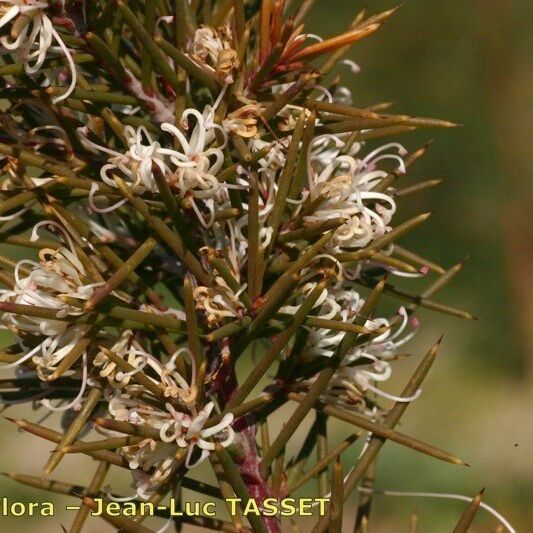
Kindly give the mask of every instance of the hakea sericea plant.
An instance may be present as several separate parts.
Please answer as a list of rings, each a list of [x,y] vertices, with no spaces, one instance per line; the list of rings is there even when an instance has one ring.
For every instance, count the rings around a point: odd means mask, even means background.
[[[403,187],[403,177],[428,147],[410,152],[391,137],[422,127],[453,127],[450,122],[386,113],[385,105],[357,109],[342,79],[359,68],[343,57],[350,45],[374,33],[394,11],[356,17],[345,33],[328,38],[307,33],[304,22],[313,3],[278,0],[162,1],[0,0],[1,97],[6,103],[1,118],[0,242],[20,246],[28,256],[17,262],[0,255],[0,309],[2,326],[14,341],[0,353],[1,370],[15,375],[0,381],[2,402],[7,406],[29,402],[45,414],[39,423],[12,419],[21,429],[57,444],[40,477],[9,473],[16,481],[83,499],[69,531],[79,532],[98,498],[125,506],[144,502],[156,506],[188,489],[210,498],[240,498],[242,515],[233,513],[230,521],[206,516],[162,517],[161,530],[184,522],[219,530],[281,531],[282,516],[267,511],[267,502],[292,496],[310,480],[318,478],[317,496],[328,502],[312,531],[341,531],[344,501],[357,490],[356,530],[365,530],[369,517],[375,459],[386,440],[459,466],[463,460],[394,429],[407,406],[421,395],[421,385],[435,358],[439,343],[430,349],[401,393],[385,385],[419,324],[414,314],[419,306],[470,320],[471,314],[431,299],[460,271],[462,264],[446,269],[398,245],[399,239],[429,219],[427,212],[404,222],[397,211],[413,194],[438,184],[437,179]],[[87,454],[99,463],[89,487],[54,483],[49,477],[65,455]],[[142,514],[132,518],[103,513],[102,517],[122,531],[148,531]],[[455,528],[465,532],[481,504],[512,532],[510,524],[476,496]],[[110,467],[130,470],[132,490],[125,494],[105,481]],[[355,427],[354,435],[339,443],[327,430],[333,418]],[[426,285],[418,295],[394,287],[398,277],[421,278]],[[218,486],[189,475],[201,462],[210,463]],[[271,426],[280,408],[290,401],[293,410],[277,435]],[[365,437],[358,458],[344,469],[339,456]],[[398,302],[389,315],[377,305],[384,292]],[[49,414],[61,413],[61,431],[41,425]],[[384,494],[462,498],[454,495],[380,492]],[[260,513],[246,511],[252,498]],[[309,412],[315,417],[310,427],[303,423]],[[306,467],[311,454],[317,454],[314,466]],[[329,75],[340,64],[336,78]]]

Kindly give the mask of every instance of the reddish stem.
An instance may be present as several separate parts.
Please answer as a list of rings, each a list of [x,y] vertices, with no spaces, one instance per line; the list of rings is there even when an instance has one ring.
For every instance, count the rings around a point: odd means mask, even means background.
[[[247,487],[251,498],[255,500],[259,508],[261,508],[264,500],[273,496],[272,495],[266,480],[261,476],[260,467],[261,459],[255,437],[256,429],[256,425],[250,425],[237,432],[237,442],[241,446],[243,454],[242,458],[237,464],[238,469]],[[234,368],[230,360],[228,366],[218,374],[219,382],[218,395],[221,406],[223,408],[237,390],[238,385]],[[269,533],[281,533],[281,525],[279,519],[275,517],[263,517],[263,520]]]

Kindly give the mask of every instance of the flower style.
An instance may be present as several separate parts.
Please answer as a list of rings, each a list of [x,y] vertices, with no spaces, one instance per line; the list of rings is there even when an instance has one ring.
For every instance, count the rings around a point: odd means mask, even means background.
[[[327,289],[325,288],[319,296],[313,306],[313,309],[318,309],[320,314],[316,315],[324,319],[330,319],[337,315],[340,312],[341,308],[336,302]],[[303,300],[310,295],[312,291],[316,288],[318,282],[307,282],[301,287],[299,296],[296,305],[283,305],[278,312],[289,315],[294,315],[298,310]]]
[[[343,134],[336,135],[330,134],[326,134],[315,137],[310,145],[307,156],[308,175],[311,176],[318,174],[335,160],[339,156],[343,153],[348,156],[355,157],[361,149],[361,143],[353,143],[347,150],[346,145],[349,135]]]
[[[46,58],[48,51],[54,48],[52,44],[54,39],[67,60],[71,75],[71,82],[67,91],[62,95],[54,98],[52,102],[57,103],[69,97],[75,87],[77,79],[76,68],[71,53],[49,18],[45,11],[49,9],[49,2],[45,0],[0,0],[0,30],[10,24],[10,35],[0,37],[0,43],[6,50],[15,52],[17,57],[22,61],[27,74],[34,74],[40,70]]]

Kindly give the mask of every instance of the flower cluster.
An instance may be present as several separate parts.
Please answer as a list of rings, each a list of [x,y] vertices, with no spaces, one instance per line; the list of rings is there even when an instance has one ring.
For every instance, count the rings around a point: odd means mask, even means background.
[[[345,144],[340,138],[322,138],[316,140],[316,151],[312,146],[309,158],[310,172],[310,193],[311,200],[321,196],[324,200],[314,214],[305,216],[304,220],[311,222],[321,222],[340,217],[348,221],[338,229],[335,236],[336,247],[349,249],[364,247],[376,238],[382,236],[391,229],[389,225],[396,210],[396,203],[391,195],[373,191],[388,172],[379,168],[379,162],[388,159],[396,160],[399,172],[405,173],[405,166],[402,157],[408,152],[398,143],[391,143],[374,150],[362,158],[357,158],[352,149],[350,155],[341,154]],[[333,144],[337,149],[330,153],[322,147],[328,142]],[[398,154],[386,153],[388,149],[396,149]],[[356,149],[360,148],[357,144]]]
[[[27,349],[25,340],[28,336],[39,340],[16,362],[1,368],[5,369],[20,365],[31,360],[44,375],[55,372],[57,366],[88,331],[88,327],[84,325],[72,325],[64,319],[83,315],[78,303],[87,300],[94,292],[99,283],[88,283],[86,270],[78,255],[75,245],[67,233],[63,233],[67,245],[60,245],[57,249],[43,248],[39,250],[39,262],[27,259],[18,262],[14,270],[15,283],[12,289],[0,291],[0,302],[40,307],[51,311],[50,316],[26,316],[14,313],[4,314],[5,325],[18,337],[21,348]],[[39,239],[38,230],[43,226],[51,226],[63,231],[57,223],[52,221],[42,221],[35,226],[32,233],[32,240]]]
[[[203,115],[193,108],[183,112],[179,126],[167,123],[161,124],[161,131],[172,135],[180,148],[166,148],[153,138],[143,126],[135,130],[131,127],[126,127],[124,131],[129,151],[123,153],[98,145],[83,137],[82,140],[89,148],[101,151],[109,155],[108,162],[101,167],[100,176],[103,182],[112,187],[117,187],[113,176],[117,175],[126,181],[133,191],[140,194],[145,192],[156,193],[158,188],[154,173],[154,165],[158,168],[166,181],[179,198],[189,203],[204,226],[212,225],[215,211],[215,200],[221,198],[223,186],[218,182],[216,175],[223,165],[224,159],[223,151],[226,145],[226,133],[220,125],[213,124],[209,109]],[[91,190],[90,200],[92,209],[103,214],[124,205],[124,199],[110,207],[101,208],[96,206],[93,199],[99,188],[96,182]],[[219,146],[211,147],[218,130],[225,141]],[[195,119],[194,127],[189,123]],[[203,212],[206,208],[208,212],[208,216]],[[200,210],[198,201],[204,209]],[[189,133],[184,134],[180,128]]]

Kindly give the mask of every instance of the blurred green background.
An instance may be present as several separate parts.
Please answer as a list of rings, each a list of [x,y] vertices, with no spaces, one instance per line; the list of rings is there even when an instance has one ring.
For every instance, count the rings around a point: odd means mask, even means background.
[[[483,0],[450,0],[446,1],[408,0],[379,32],[355,46],[350,54],[363,71],[352,78],[344,71],[344,81],[353,89],[354,103],[358,107],[394,100],[393,111],[443,118],[462,123],[458,129],[422,131],[398,139],[412,149],[431,139],[436,140],[426,155],[405,179],[405,184],[432,178],[444,178],[444,184],[436,190],[409,198],[402,207],[402,218],[430,209],[434,212],[433,219],[405,244],[448,267],[470,255],[467,265],[453,284],[437,297],[441,301],[466,308],[481,318],[476,323],[421,312],[422,330],[410,346],[410,353],[421,354],[444,332],[445,336],[440,355],[425,385],[423,395],[405,414],[400,430],[451,451],[470,462],[470,469],[440,463],[387,443],[378,465],[376,487],[380,489],[447,492],[471,495],[486,486],[485,501],[500,510],[519,531],[533,531],[533,422],[533,375],[531,362],[533,337],[533,231],[531,223],[532,176],[533,64],[533,3],[525,1]],[[420,515],[420,532],[449,533],[465,505],[445,500],[375,497],[371,533],[409,531],[409,517],[415,508]],[[28,435],[18,434],[8,422],[1,421],[0,438],[0,470],[38,473],[52,446],[31,447]],[[355,11],[367,7],[370,13],[395,6],[389,1],[319,0],[310,20],[310,31],[328,36],[348,25]],[[53,527],[38,519],[0,519],[0,530],[59,531],[58,520]],[[67,460],[56,477],[72,480],[76,464],[76,481],[87,484],[92,475],[91,461]],[[1,479],[0,493],[15,498],[40,498],[40,493]],[[386,390],[399,390],[420,356],[396,363],[394,383]],[[475,532],[495,531],[497,522],[482,510],[471,530]],[[91,520],[89,531],[108,531],[103,521]],[[72,517],[63,513],[62,523],[68,525]],[[352,452],[346,456],[346,466],[355,459]],[[412,281],[413,291],[421,283]],[[63,507],[68,499],[57,499]]]
[[[355,45],[349,55],[363,70],[349,81],[356,107],[394,100],[393,112],[449,119],[461,124],[460,129],[424,131],[405,135],[399,141],[414,149],[430,139],[436,140],[426,155],[405,178],[406,185],[423,179],[444,178],[443,186],[407,200],[403,217],[430,209],[435,213],[429,223],[404,242],[448,267],[470,254],[464,270],[437,299],[468,309],[481,319],[477,322],[466,322],[422,312],[422,329],[409,351],[422,354],[443,331],[445,335],[440,355],[425,385],[422,397],[406,411],[401,430],[456,452],[472,466],[464,469],[431,461],[389,444],[385,449],[378,466],[376,488],[471,494],[486,486],[485,501],[500,510],[519,531],[533,531],[533,428],[531,412],[533,405],[533,328],[533,229],[531,213],[533,206],[532,122],[533,116],[533,3],[526,1],[480,0],[450,0],[445,1],[408,0],[376,34]],[[444,500],[379,497],[375,499],[373,532],[409,531],[409,515],[417,508],[422,532],[450,532],[463,504]],[[312,18],[314,32],[329,35],[348,25],[354,9],[367,8],[370,13],[396,6],[389,1],[323,0]],[[482,510],[471,531],[495,531],[496,521]],[[397,391],[416,361],[407,361],[396,364]]]

